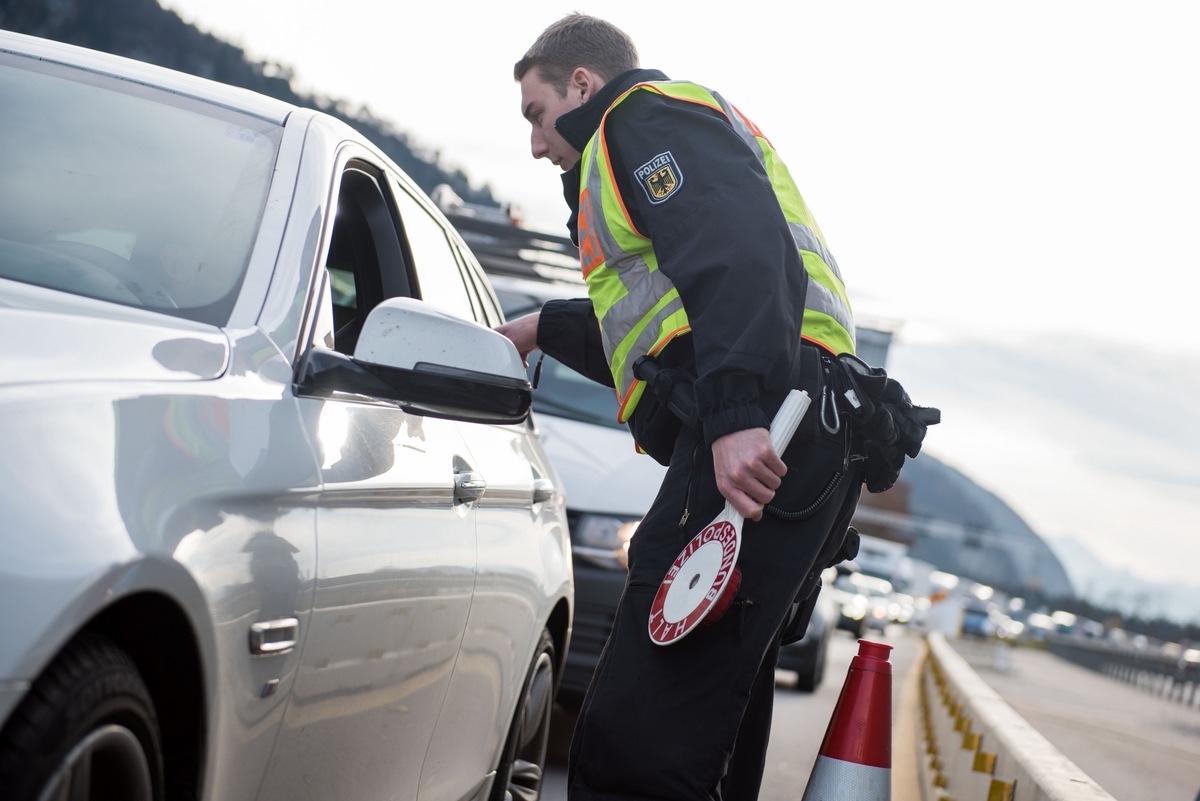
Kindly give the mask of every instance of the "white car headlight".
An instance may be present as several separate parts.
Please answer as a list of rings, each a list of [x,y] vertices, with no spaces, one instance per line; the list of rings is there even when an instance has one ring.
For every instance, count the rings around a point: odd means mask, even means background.
[[[578,516],[571,528],[572,550],[575,557],[599,566],[614,569],[628,569],[628,551],[629,543],[641,519],[630,520],[626,518],[604,515],[583,514]]]

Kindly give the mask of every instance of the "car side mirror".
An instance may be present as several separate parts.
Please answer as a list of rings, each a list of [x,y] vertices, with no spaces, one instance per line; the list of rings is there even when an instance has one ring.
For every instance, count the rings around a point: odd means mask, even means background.
[[[368,315],[354,349],[355,360],[412,370],[439,364],[451,369],[522,380],[526,378],[526,370],[518,353],[509,339],[482,325],[449,314],[425,302],[405,297],[383,300]]]
[[[393,297],[378,304],[364,322],[353,357],[321,348],[311,348],[305,357],[297,384],[299,392],[321,396],[345,393],[392,401],[409,413],[474,422],[509,424],[522,422],[527,418],[533,395],[522,361],[510,339],[477,323],[457,318],[419,300]]]

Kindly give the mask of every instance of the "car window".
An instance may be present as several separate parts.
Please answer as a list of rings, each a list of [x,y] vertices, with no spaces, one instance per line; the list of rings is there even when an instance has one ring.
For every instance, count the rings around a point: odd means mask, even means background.
[[[213,324],[225,323],[234,305],[255,239],[283,130],[274,123],[129,81],[9,55],[0,55],[0,270],[1,277],[107,301],[145,308]]]
[[[413,265],[422,299],[444,311],[464,319],[477,320],[477,312],[473,305],[459,265],[455,258],[445,229],[434,217],[404,190],[396,192],[398,206],[408,244],[412,253]]]
[[[396,180],[387,176],[381,168],[361,159],[354,159],[343,169],[325,264],[328,286],[316,303],[330,306],[335,350],[352,356],[362,325],[370,311],[386,297],[417,297],[455,316],[489,325],[499,324],[500,314],[491,295],[485,295],[469,276],[473,268],[469,253],[460,253],[440,222]],[[322,341],[324,333],[315,330],[308,341]]]
[[[378,170],[365,162],[353,161],[344,170],[338,190],[338,198],[325,266],[329,276],[335,349],[348,355],[353,353],[362,325],[370,311],[384,298],[412,296],[410,275],[393,212]]]
[[[845,589],[864,594],[879,597],[887,597],[893,590],[892,584],[887,580],[858,573],[852,573],[844,577],[844,583],[839,585]]]
[[[533,407],[535,411],[579,421],[624,430],[624,424],[617,422],[618,404],[614,390],[586,377],[551,357],[530,358],[529,377],[532,384],[538,370],[537,363],[541,361],[540,373],[533,395]]]
[[[460,242],[455,244],[455,253],[466,277],[473,304],[477,306],[479,323],[495,328],[505,320],[482,267],[465,243]]]

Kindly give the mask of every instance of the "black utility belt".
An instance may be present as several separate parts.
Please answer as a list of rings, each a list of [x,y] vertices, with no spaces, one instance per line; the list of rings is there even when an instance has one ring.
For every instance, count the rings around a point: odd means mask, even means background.
[[[906,457],[915,458],[919,453],[928,427],[940,423],[940,409],[914,405],[901,384],[889,376],[882,368],[872,367],[856,356],[844,353],[827,361],[833,375],[831,392],[837,395],[827,404],[822,397],[820,420],[822,426],[840,425],[844,414],[853,422],[855,435],[863,442],[866,460],[865,469],[865,483],[871,493],[883,492],[895,484]]]

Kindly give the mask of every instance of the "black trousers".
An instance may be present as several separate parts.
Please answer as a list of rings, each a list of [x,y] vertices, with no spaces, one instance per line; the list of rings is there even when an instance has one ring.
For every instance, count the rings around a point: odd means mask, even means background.
[[[845,428],[833,435],[819,425],[820,384],[805,387],[814,401],[783,458],[789,469],[767,515],[744,525],[738,563],[743,577],[736,598],[720,620],[667,647],[652,643],[647,628],[651,605],[661,580],[683,547],[725,507],[716,487],[711,452],[696,429],[681,430],[660,492],[631,542],[629,575],[612,630],[578,717],[568,765],[570,801],[703,801],[755,801],[761,781],[771,723],[775,670],[781,628],[802,587],[815,587],[815,578],[839,549],[857,500],[860,483],[850,458],[850,437]],[[828,721],[811,721],[823,729]]]

